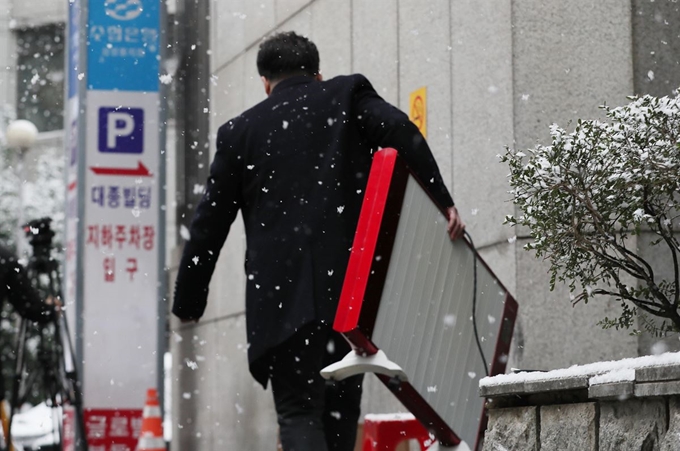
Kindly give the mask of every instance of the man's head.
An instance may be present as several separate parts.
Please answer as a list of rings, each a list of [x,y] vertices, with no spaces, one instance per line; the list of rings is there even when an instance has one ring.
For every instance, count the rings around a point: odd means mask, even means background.
[[[308,39],[293,32],[282,32],[269,37],[261,43],[257,57],[257,68],[265,86],[265,91],[269,94],[274,85],[283,79],[293,76],[302,75],[321,79],[319,68],[319,55],[315,44]]]

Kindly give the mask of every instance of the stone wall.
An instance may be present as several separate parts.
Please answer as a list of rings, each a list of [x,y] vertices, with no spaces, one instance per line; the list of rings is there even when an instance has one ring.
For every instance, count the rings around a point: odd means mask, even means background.
[[[579,372],[584,367],[570,368],[571,375],[566,376],[554,373],[532,374],[524,381],[520,375],[513,379],[507,377],[499,384],[482,386],[481,394],[490,398],[489,421],[482,451],[526,450],[537,451],[668,451],[680,449],[680,364],[665,364],[649,366],[639,359],[626,359],[624,366],[601,373],[596,364]],[[664,354],[676,358],[680,354]]]

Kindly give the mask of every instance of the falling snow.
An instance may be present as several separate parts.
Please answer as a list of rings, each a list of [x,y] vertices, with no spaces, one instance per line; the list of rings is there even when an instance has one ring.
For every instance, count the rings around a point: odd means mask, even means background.
[[[191,237],[190,231],[189,230],[185,225],[181,225],[179,231],[181,238],[187,241],[190,241]]]
[[[660,355],[669,351],[669,347],[668,344],[662,341],[657,341],[659,342],[654,343],[651,348],[651,354],[657,356],[655,355]]]

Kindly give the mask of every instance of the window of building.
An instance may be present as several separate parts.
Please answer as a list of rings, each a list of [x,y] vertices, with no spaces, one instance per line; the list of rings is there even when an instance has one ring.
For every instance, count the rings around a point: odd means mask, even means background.
[[[26,119],[34,123],[41,132],[63,129],[64,91],[65,74],[64,69],[64,51],[65,47],[64,24],[51,24],[43,26],[21,30],[17,32],[17,57],[18,61],[17,70],[18,75],[17,92],[17,118]]]

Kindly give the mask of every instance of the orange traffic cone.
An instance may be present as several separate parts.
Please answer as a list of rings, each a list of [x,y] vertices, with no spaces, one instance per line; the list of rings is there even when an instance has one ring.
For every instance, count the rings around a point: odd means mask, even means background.
[[[161,413],[156,389],[148,389],[146,403],[143,412],[142,423],[140,432],[140,436],[137,448],[138,451],[166,451],[166,445],[163,437]]]

